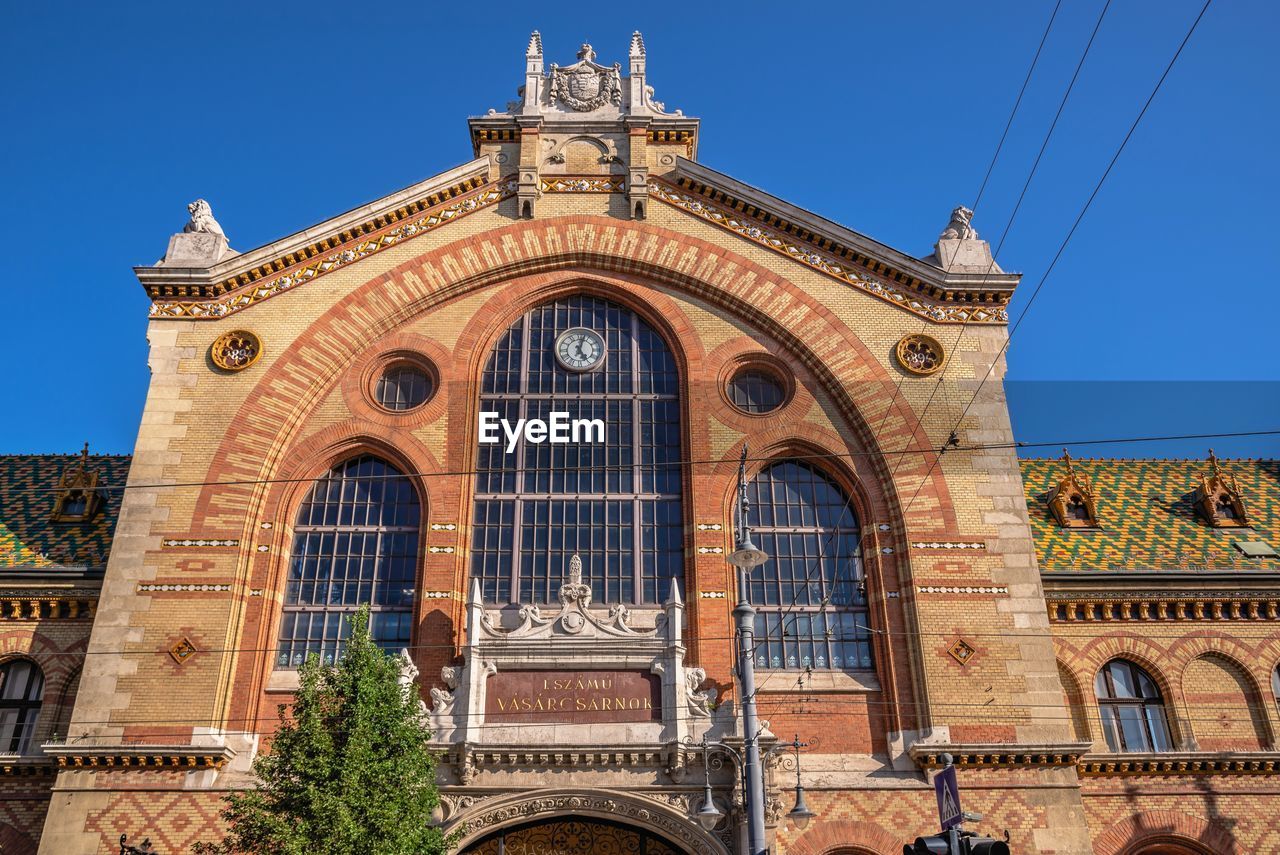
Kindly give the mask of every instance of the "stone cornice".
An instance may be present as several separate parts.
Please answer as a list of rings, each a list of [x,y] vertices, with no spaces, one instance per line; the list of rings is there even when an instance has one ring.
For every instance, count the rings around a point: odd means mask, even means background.
[[[96,612],[98,600],[98,592],[43,595],[32,595],[32,593],[3,591],[0,595],[0,621],[5,622],[66,619],[71,620],[80,619],[91,620]]]
[[[683,158],[678,161],[675,172],[665,178],[681,187],[724,203],[734,211],[760,220],[863,267],[894,284],[940,301],[1001,307],[1006,305],[1021,277],[1018,273],[963,274],[947,272],[923,260],[916,258],[705,166]]]
[[[67,743],[45,743],[42,747],[44,753],[55,761],[60,770],[130,771],[135,770],[194,771],[220,768],[236,756],[235,750],[227,746],[163,745]]]
[[[1027,768],[1075,766],[1091,745],[1091,743],[1067,743],[1021,744],[985,743],[947,744],[930,743],[914,745],[909,751],[910,757],[923,769],[936,769],[943,765],[941,758],[943,754],[952,754],[954,765],[963,768]]]
[[[922,770],[941,769],[943,753],[951,754],[956,767],[967,769],[1075,768],[1082,777],[1219,775],[1273,775],[1280,771],[1280,752],[1238,752],[1228,753],[1176,752],[1141,754],[1088,754],[1091,743],[1062,743],[1039,745],[980,744],[933,744],[913,746],[908,753]]]
[[[9,755],[0,754],[0,775],[7,777],[50,776],[57,772],[52,758],[43,756]]]
[[[288,268],[308,262],[346,244],[361,241],[373,233],[470,192],[488,182],[489,158],[479,158],[269,244],[242,254],[231,256],[209,269],[168,268],[159,266],[135,267],[135,272],[150,297],[157,301],[172,299],[210,300],[274,277]],[[153,310],[152,315],[173,316]]]
[[[1079,762],[1079,773],[1085,777],[1219,775],[1274,775],[1280,771],[1280,752],[1257,752],[1222,754],[1209,754],[1194,752],[1152,754],[1120,754],[1090,755]]]
[[[1056,623],[1091,622],[1160,621],[1274,621],[1280,618],[1280,592],[1236,591],[1210,591],[1200,593],[1167,591],[1155,593],[1108,591],[1053,592],[1045,594],[1049,619]]]

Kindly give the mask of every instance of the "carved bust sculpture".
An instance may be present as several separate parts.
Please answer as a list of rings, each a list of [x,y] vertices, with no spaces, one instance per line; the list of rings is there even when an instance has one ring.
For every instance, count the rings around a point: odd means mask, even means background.
[[[978,240],[978,234],[971,224],[974,212],[966,207],[958,206],[953,210],[949,224],[940,235],[940,239]]]
[[[225,237],[224,231],[212,214],[211,208],[208,202],[202,199],[198,199],[188,205],[188,210],[192,219],[184,226],[183,233],[211,233]]]

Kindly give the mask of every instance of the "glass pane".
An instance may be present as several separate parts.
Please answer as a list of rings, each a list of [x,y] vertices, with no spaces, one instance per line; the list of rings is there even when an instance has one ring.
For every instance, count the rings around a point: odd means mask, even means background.
[[[1109,749],[1113,752],[1119,752],[1123,750],[1120,735],[1118,709],[1113,705],[1101,705],[1100,710],[1105,738]]]
[[[1141,705],[1131,704],[1124,704],[1115,706],[1118,715],[1124,750],[1131,752],[1144,752],[1152,750]]]
[[[342,642],[350,633],[349,618],[361,605],[370,604],[373,637],[388,648],[407,646],[417,577],[420,509],[416,493],[408,478],[380,459],[365,455],[341,463],[316,481],[299,511],[291,556],[276,664],[277,668],[298,668],[311,653],[332,664],[341,654]]]
[[[1139,698],[1133,679],[1132,670],[1128,662],[1114,661],[1107,666],[1110,673],[1115,692],[1114,696],[1118,698]]]
[[[749,369],[737,373],[729,383],[728,390],[730,401],[738,408],[753,414],[766,413],[778,408],[783,402],[785,391],[780,381],[772,375],[761,370]]]
[[[629,310],[601,298],[581,295],[538,306],[512,325],[491,353],[481,385],[481,408],[513,424],[520,418],[550,420],[552,413],[566,413],[569,425],[582,424],[579,440],[566,443],[521,443],[508,454],[505,443],[479,445],[475,524],[472,537],[472,575],[481,581],[486,602],[556,602],[572,554],[579,554],[596,603],[661,603],[682,579],[684,558],[680,418],[676,361],[662,338]],[[560,365],[553,350],[558,335],[574,326],[592,329],[604,338],[607,350],[601,367],[587,372],[569,371]],[[604,422],[604,442],[596,440],[594,422]]]

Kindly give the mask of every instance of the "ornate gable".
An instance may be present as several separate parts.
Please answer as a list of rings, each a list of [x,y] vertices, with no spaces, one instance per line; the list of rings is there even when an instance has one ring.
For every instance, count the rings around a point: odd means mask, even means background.
[[[1209,461],[1212,471],[1200,474],[1200,484],[1196,492],[1196,500],[1199,511],[1210,524],[1216,527],[1244,527],[1249,525],[1248,517],[1241,492],[1234,475],[1221,470],[1218,459],[1211,449],[1209,453]]]

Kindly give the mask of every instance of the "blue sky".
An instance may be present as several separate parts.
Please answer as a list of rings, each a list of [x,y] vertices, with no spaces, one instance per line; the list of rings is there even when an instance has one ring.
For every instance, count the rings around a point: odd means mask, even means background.
[[[630,31],[643,30],[656,97],[703,120],[700,161],[915,255],[926,255],[954,204],[972,204],[1053,3],[1008,1],[976,3],[680,4],[450,4],[222,3],[30,4],[7,19],[0,41],[6,133],[0,139],[5,176],[0,218],[8,243],[8,418],[0,427],[0,452],[68,452],[87,439],[99,451],[131,452],[146,387],[146,299],[130,268],[156,261],[195,196],[207,197],[235,247],[244,251],[451,167],[471,156],[464,119],[515,97],[530,29],[541,29],[549,60],[568,64],[582,40],[591,40],[603,62],[624,61]],[[1019,438],[1028,441],[1280,428],[1274,258],[1280,232],[1280,161],[1272,153],[1280,128],[1279,4],[1265,0],[1216,0],[1010,347],[1010,397]],[[1026,275],[1015,317],[1199,7],[1200,0],[1114,1],[999,260]],[[1103,0],[1066,0],[974,222],[983,237],[997,241]],[[1076,449],[1084,455],[1200,456],[1209,444],[1227,454],[1280,456],[1274,438]]]

